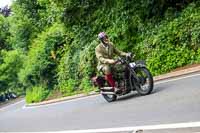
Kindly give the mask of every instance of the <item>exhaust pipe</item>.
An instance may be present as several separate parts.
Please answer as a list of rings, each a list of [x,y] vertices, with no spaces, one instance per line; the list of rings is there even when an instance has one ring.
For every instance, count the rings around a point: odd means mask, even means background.
[[[104,87],[100,88],[102,91],[110,91],[114,88],[112,87]]]
[[[114,92],[108,92],[102,91],[99,93],[103,94],[112,95],[116,95],[116,93]]]

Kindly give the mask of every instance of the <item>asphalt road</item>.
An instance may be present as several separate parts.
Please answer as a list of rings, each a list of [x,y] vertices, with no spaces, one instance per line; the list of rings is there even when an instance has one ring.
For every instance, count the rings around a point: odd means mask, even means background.
[[[11,132],[15,131],[19,132],[36,131],[56,131],[79,130],[91,129],[112,128],[124,127],[133,126],[139,126],[159,124],[181,123],[190,122],[200,122],[200,75],[197,75],[189,77],[170,81],[159,82],[155,85],[153,93],[147,96],[140,96],[135,93],[128,96],[119,98],[116,102],[110,103],[106,102],[101,95],[91,96],[86,98],[82,98],[69,101],[62,102],[54,104],[36,107],[24,107],[25,103],[26,102],[22,101],[13,105],[10,105],[6,107],[0,108],[0,132]]]

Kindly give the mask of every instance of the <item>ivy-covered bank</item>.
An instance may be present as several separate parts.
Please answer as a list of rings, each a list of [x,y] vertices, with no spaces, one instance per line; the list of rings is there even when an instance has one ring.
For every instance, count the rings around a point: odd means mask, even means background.
[[[95,57],[94,48],[98,45],[97,34],[101,31],[105,31],[118,48],[124,51],[133,53],[136,55],[135,59],[142,59],[146,61],[149,68],[154,75],[158,75],[188,64],[200,63],[200,2],[189,0],[176,0],[178,1],[165,0],[75,0],[15,0],[11,7],[11,11],[1,10],[0,21],[0,94],[10,90],[22,92],[26,90],[26,99],[28,103],[37,102],[57,96],[58,97],[88,92],[94,89],[90,82],[91,76],[95,74],[97,62]]]

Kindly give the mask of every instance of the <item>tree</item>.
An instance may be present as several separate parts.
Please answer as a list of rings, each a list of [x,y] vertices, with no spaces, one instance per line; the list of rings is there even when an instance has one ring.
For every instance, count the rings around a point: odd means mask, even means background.
[[[12,8],[8,7],[8,5],[2,8],[0,8],[0,14],[1,14],[6,17],[8,17],[11,13],[11,9]]]
[[[20,85],[18,78],[18,73],[22,67],[23,59],[24,61],[24,56],[21,51],[17,50],[8,51],[2,50],[0,54],[2,58],[2,61],[0,67],[0,83],[1,91],[4,91],[8,89],[15,89],[19,87]]]
[[[9,49],[9,46],[7,40],[8,36],[10,35],[9,30],[9,26],[7,18],[6,18],[2,15],[0,13],[0,30],[1,28],[0,33],[0,50],[5,49]]]

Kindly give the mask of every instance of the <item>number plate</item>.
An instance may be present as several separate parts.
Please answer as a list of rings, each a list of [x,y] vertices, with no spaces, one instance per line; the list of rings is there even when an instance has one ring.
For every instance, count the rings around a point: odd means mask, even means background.
[[[136,63],[134,62],[130,63],[129,64],[131,68],[132,66],[132,68],[136,66]]]

